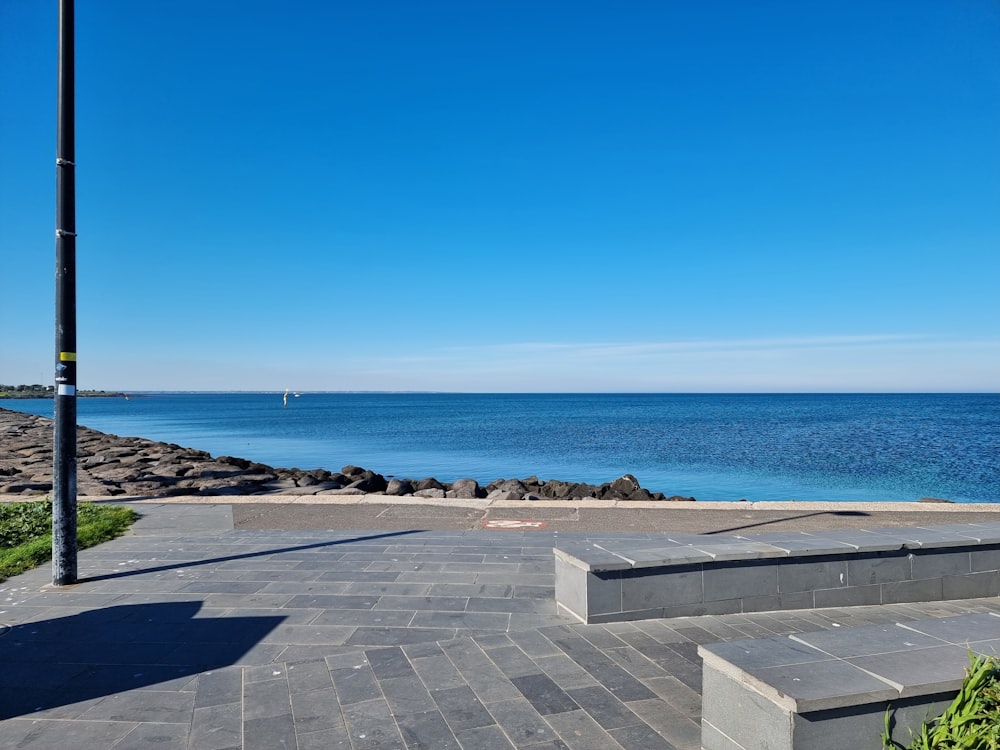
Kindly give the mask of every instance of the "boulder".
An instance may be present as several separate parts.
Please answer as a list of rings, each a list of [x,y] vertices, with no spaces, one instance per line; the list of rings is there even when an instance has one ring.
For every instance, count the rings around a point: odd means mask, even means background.
[[[628,496],[627,500],[635,502],[647,501],[651,501],[655,498],[645,489],[640,487],[634,491]]]
[[[413,494],[414,497],[425,498],[441,499],[446,497],[446,492],[444,489],[432,488],[416,490]]]
[[[361,490],[366,493],[376,493],[385,491],[388,485],[384,477],[366,469],[359,478],[347,485],[348,489],[352,488]]]
[[[220,463],[232,465],[245,470],[249,468],[251,463],[249,460],[228,456],[221,456],[215,460]]]
[[[535,475],[532,475],[527,478],[520,480],[526,488],[530,491],[536,491],[540,489],[544,483]]]
[[[528,492],[528,488],[521,480],[513,479],[498,479],[488,485],[486,489],[488,493],[498,490],[517,493],[521,495]]]
[[[641,488],[639,481],[632,474],[626,474],[621,477],[611,482],[609,486],[611,491],[627,496]]]
[[[590,496],[592,492],[597,491],[596,487],[579,483],[556,480],[550,480],[540,487],[539,494],[554,499],[567,500],[573,497],[581,497]]]
[[[494,489],[486,495],[486,499],[492,501],[520,501],[524,496],[524,494],[512,490]]]
[[[389,481],[385,490],[385,495],[396,496],[414,495],[415,488],[410,480],[394,478]]]
[[[423,490],[434,489],[443,491],[447,489],[446,486],[433,477],[429,477],[420,480],[416,482],[416,486],[417,490]]]
[[[466,478],[457,480],[453,482],[447,496],[462,499],[474,499],[482,496],[478,480]]]

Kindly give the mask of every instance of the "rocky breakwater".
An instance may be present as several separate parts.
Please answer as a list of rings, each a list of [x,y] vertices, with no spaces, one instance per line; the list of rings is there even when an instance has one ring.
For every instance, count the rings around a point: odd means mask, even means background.
[[[276,468],[237,457],[214,457],[207,452],[140,438],[116,436],[79,426],[77,440],[77,490],[82,497],[165,497],[181,495],[381,495],[399,497],[506,500],[558,500],[571,501],[589,498],[623,501],[695,500],[691,498],[649,492],[630,474],[600,485],[555,480],[525,479],[499,479],[484,486],[472,478],[448,483],[431,478],[417,479],[388,478],[369,469],[348,465],[339,472]],[[51,419],[0,408],[0,495],[24,497],[51,494],[53,459]]]

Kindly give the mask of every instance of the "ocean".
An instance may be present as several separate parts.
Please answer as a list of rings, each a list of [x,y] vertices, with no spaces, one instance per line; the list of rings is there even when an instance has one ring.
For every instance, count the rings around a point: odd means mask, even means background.
[[[78,423],[108,433],[152,439],[289,468],[337,470],[349,463],[389,476],[453,480],[469,476],[484,484],[499,478],[537,477],[600,484],[630,472],[649,490],[710,500],[756,500],[911,501],[930,496],[960,502],[1000,502],[1000,396],[993,394],[771,394],[767,395],[326,393],[289,394],[286,407],[282,393],[145,393],[123,398],[78,398]],[[52,417],[53,404],[49,400],[0,400],[1,407]]]

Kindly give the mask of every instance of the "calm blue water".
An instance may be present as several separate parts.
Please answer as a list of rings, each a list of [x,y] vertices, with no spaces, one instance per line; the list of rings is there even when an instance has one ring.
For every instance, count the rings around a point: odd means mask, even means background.
[[[154,439],[283,467],[338,469],[349,462],[387,475],[415,478],[433,476],[445,482],[468,476],[485,483],[498,478],[530,477],[602,483],[631,472],[651,491],[694,496],[701,500],[915,500],[929,495],[961,502],[1000,502],[1000,395],[714,395],[304,394],[282,406],[282,394],[192,394],[168,393],[108,399],[78,399],[78,423],[108,433]],[[52,416],[52,401],[0,400],[1,407]]]

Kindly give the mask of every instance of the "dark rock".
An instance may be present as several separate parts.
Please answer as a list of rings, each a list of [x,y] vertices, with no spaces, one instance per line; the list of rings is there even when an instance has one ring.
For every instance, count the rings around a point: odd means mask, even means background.
[[[462,499],[474,499],[484,496],[476,479],[458,479],[452,484],[447,496]]]
[[[918,502],[923,503],[953,503],[955,502],[947,499],[929,497],[920,498]]]
[[[396,496],[412,495],[417,490],[410,481],[411,480],[394,478],[389,481],[385,490],[385,495]]]
[[[572,488],[571,497],[583,499],[584,498],[597,498],[600,491],[599,487],[591,484],[579,483]]]
[[[654,499],[651,494],[645,489],[640,487],[634,491],[628,496],[627,500],[634,502],[650,501]]]
[[[628,496],[642,487],[639,482],[632,474],[626,474],[610,483],[610,490],[623,495]]]
[[[52,483],[10,483],[0,486],[0,493],[5,494],[34,494],[48,492],[52,490]]]
[[[373,472],[365,470],[359,478],[347,485],[346,489],[359,489],[366,493],[373,493],[382,492],[387,489],[388,484],[384,477]]]
[[[433,477],[418,480],[415,485],[418,491],[431,489],[440,490],[447,490],[446,486]]]
[[[524,493],[519,492],[512,490],[494,489],[487,492],[486,499],[492,501],[519,501],[524,497]]]
[[[570,483],[558,480],[550,480],[541,486],[539,494],[552,499],[566,499],[570,497],[572,484]]]
[[[437,499],[446,497],[446,492],[444,489],[432,488],[418,490],[413,493],[413,496],[423,498],[433,498]]]
[[[228,456],[221,456],[215,460],[220,463],[236,466],[243,470],[250,468],[251,461],[240,458]]]

